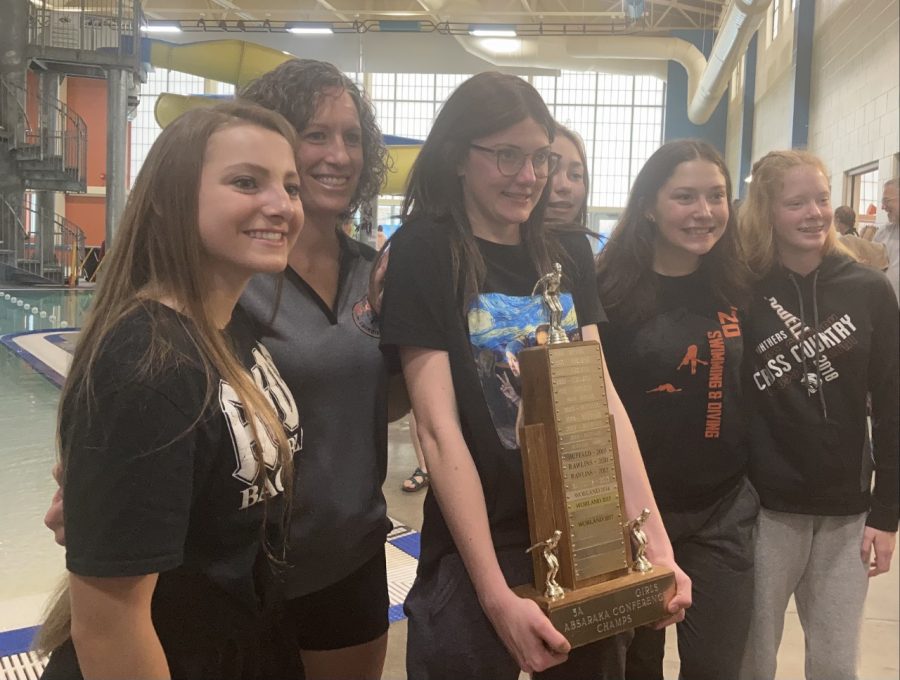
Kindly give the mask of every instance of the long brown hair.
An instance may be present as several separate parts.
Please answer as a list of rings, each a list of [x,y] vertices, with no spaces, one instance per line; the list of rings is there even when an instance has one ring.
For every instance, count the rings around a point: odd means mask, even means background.
[[[203,273],[201,240],[198,229],[199,186],[206,148],[211,135],[229,126],[252,125],[279,133],[296,149],[296,135],[289,123],[276,113],[251,104],[233,103],[189,111],[165,128],[148,153],[127,202],[114,245],[104,260],[104,272],[93,299],[91,311],[82,329],[60,400],[58,434],[63,481],[74,432],[89,419],[104,416],[96,411],[94,384],[96,363],[115,327],[148,300],[173,299],[184,317],[184,329],[200,356],[207,383],[204,403],[197,413],[197,422],[213,399],[219,376],[230,384],[238,395],[255,437],[271,435],[277,444],[285,488],[284,523],[288,519],[293,473],[291,452],[281,420],[213,320],[205,303],[210,284]],[[49,653],[69,636],[70,618],[68,591],[63,585],[50,608],[34,645],[38,650]],[[141,368],[137,379],[151,378],[179,358],[159,320],[153,319],[147,352],[134,363]],[[260,482],[264,480],[263,447],[253,447]],[[272,557],[263,522],[261,533],[264,550]],[[267,432],[257,432],[257,417]]]
[[[658,231],[657,224],[648,218],[647,213],[656,204],[658,192],[674,173],[681,163],[697,160],[707,161],[717,166],[726,181],[726,201],[731,196],[732,186],[730,174],[722,158],[713,146],[701,140],[668,141],[653,153],[636,176],[626,207],[605,247],[598,257],[598,285],[601,301],[611,320],[632,323],[650,318],[655,311],[657,290],[653,267],[654,245]],[[714,294],[725,304],[743,307],[749,299],[750,277],[740,252],[736,215],[730,210],[724,234],[708,253],[701,258],[700,267],[708,272]]]
[[[808,166],[818,170],[827,181],[829,173],[821,158],[807,151],[799,150],[776,150],[766,154],[753,165],[748,194],[740,209],[740,237],[748,265],[756,276],[766,276],[777,263],[777,245],[774,235],[774,208],[783,191],[785,174],[794,167]],[[836,230],[832,223],[828,228],[822,250],[822,256],[834,253],[849,255],[848,251],[840,244]]]
[[[484,72],[470,78],[458,86],[442,106],[412,168],[401,211],[404,223],[411,223],[422,217],[443,224],[450,232],[452,267],[460,310],[464,310],[476,296],[485,276],[485,265],[474,236],[465,208],[462,184],[457,171],[470,152],[470,144],[475,140],[504,130],[530,118],[545,129],[551,143],[555,137],[555,123],[542,98],[530,84],[516,76],[494,72]],[[537,203],[529,218],[522,225],[522,240],[539,272],[549,272],[551,263],[562,255],[556,242],[543,228],[543,217],[551,186],[549,178]]]

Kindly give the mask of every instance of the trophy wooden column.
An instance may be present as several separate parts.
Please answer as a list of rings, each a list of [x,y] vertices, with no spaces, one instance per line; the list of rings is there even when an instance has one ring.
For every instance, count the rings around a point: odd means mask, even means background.
[[[666,606],[675,589],[672,571],[658,567],[647,573],[634,572],[630,532],[625,514],[613,418],[609,415],[599,343],[589,342],[553,344],[525,349],[518,354],[522,380],[523,422],[520,434],[531,540],[534,545],[545,542],[560,530],[557,547],[559,568],[555,579],[548,577],[547,559],[538,551],[533,551],[535,585],[518,588],[519,594],[535,599],[574,647],[666,617]],[[563,597],[548,598],[551,580],[563,587]]]

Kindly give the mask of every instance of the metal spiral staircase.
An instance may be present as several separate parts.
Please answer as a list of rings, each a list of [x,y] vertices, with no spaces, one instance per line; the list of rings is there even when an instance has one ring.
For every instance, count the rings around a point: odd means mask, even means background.
[[[85,240],[83,231],[76,225],[54,212],[43,210],[31,204],[30,195],[26,194],[26,202],[18,206],[10,202],[7,197],[0,198],[0,278],[22,285],[72,285],[77,281],[80,264],[84,258]]]
[[[27,189],[75,192],[85,192],[86,186],[87,130],[84,120],[63,103],[55,99],[48,101],[37,95],[38,121],[30,121],[25,107],[26,95],[25,89],[0,79],[0,128],[6,130],[6,140],[0,138],[5,144]],[[7,117],[14,111],[18,113],[9,126],[5,125]]]
[[[87,188],[87,127],[83,119],[57,98],[54,83],[43,78],[63,78],[70,75],[104,78],[112,67],[135,74],[142,72],[140,25],[143,19],[139,0],[72,0],[63,6],[46,0],[29,0],[26,18],[6,37],[27,35],[27,44],[12,55],[25,57],[22,62],[43,73],[39,87],[26,90],[26,70],[7,70],[0,77],[0,279],[28,285],[76,285],[85,247],[84,231],[54,211],[54,192],[85,192]],[[15,21],[24,16],[13,13],[3,15]]]
[[[38,95],[36,103],[37,121],[29,117],[25,103],[27,95],[24,88],[0,78],[0,149],[25,190],[84,192],[86,188],[87,129],[83,119],[58,100],[47,101]],[[79,227],[61,216],[35,206],[30,193],[17,193],[0,195],[0,279],[24,285],[51,285],[74,284],[77,280],[76,271],[84,252],[84,233]]]

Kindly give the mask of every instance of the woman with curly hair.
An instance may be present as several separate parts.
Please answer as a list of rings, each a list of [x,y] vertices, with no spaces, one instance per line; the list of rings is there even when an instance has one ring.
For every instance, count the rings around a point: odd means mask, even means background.
[[[388,372],[378,345],[378,330],[366,297],[375,251],[347,236],[340,226],[360,206],[378,194],[386,171],[386,152],[372,106],[357,86],[329,62],[293,58],[245,87],[239,97],[283,114],[297,130],[300,195],[306,216],[306,228],[290,254],[284,278],[261,276],[253,279],[240,303],[260,325],[260,333],[304,415],[304,441],[297,459],[288,561],[293,565],[285,574],[286,620],[283,625],[300,651],[307,678],[380,678],[387,646],[388,599],[384,543],[390,525],[381,488],[387,466]]]

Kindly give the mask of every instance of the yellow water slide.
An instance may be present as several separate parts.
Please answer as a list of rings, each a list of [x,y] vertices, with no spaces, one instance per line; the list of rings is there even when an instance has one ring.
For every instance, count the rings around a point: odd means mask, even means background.
[[[173,70],[209,79],[232,84],[239,90],[253,80],[266,73],[292,57],[284,52],[245,41],[233,40],[209,41],[180,45],[152,39],[150,51],[150,62],[155,67]],[[404,144],[388,146],[391,163],[382,194],[404,194],[407,177],[419,150],[417,145]],[[187,110],[214,105],[217,100],[211,97],[197,96],[187,96],[165,93],[158,96],[155,108],[155,116],[160,127],[166,127],[169,123]]]

